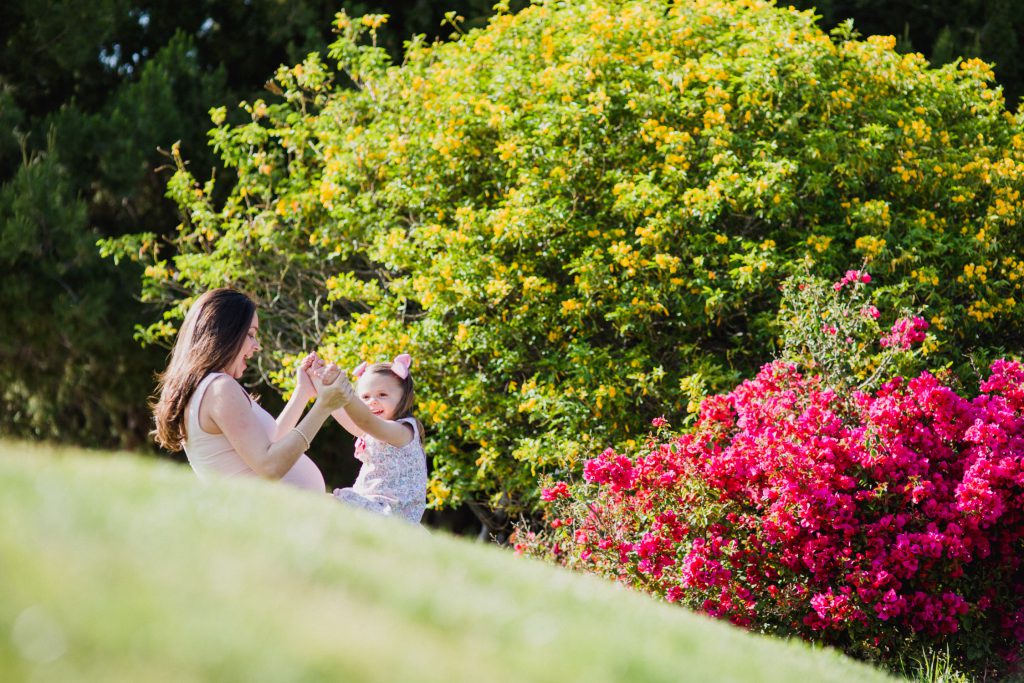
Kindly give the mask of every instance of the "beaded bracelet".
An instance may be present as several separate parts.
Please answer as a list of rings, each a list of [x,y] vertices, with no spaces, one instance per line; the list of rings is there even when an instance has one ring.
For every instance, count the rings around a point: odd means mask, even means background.
[[[307,450],[311,447],[311,443],[309,439],[298,427],[295,427],[290,430],[296,432],[302,439],[305,443],[306,449]]]

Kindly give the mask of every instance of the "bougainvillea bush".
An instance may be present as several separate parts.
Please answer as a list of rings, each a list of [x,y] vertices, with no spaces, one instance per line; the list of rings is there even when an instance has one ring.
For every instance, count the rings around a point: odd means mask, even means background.
[[[184,214],[180,233],[169,249],[143,234],[105,248],[147,263],[146,297],[167,306],[168,319],[150,330],[150,337],[170,334],[195,291],[230,283],[259,297],[267,348],[279,351],[277,365],[314,346],[344,365],[411,352],[434,467],[429,499],[436,506],[473,498],[511,507],[531,497],[538,472],[576,469],[595,444],[624,444],[644,433],[647,415],[684,410],[695,386],[725,390],[772,358],[781,282],[809,257],[822,275],[835,276],[864,262],[906,297],[928,305],[932,327],[949,333],[934,355],[966,367],[970,352],[984,360],[1020,349],[1024,274],[1021,190],[1024,186],[1022,115],[1009,113],[988,65],[973,59],[935,69],[919,54],[899,54],[891,37],[858,38],[848,26],[829,36],[811,15],[758,0],[549,0],[512,14],[500,8],[488,25],[436,46],[413,40],[399,65],[372,44],[382,16],[337,17],[338,39],[330,53],[278,71],[267,99],[213,112],[212,144],[234,177],[196,178],[182,158],[168,190]]]
[[[996,361],[976,398],[966,400],[929,373],[887,382],[876,393],[855,395],[852,417],[843,398],[788,363],[774,362],[731,392],[704,400],[694,430],[672,437],[664,429],[631,455],[608,450],[586,463],[582,482],[570,486],[562,481],[543,490],[555,543],[554,552],[561,562],[601,574],[737,624],[827,642],[856,655],[892,661],[919,653],[921,645],[947,645],[960,663],[974,669],[1005,670],[1024,644],[1024,369],[1017,362]],[[520,542],[529,546],[528,534],[520,533]]]
[[[975,672],[1004,673],[1015,667],[1024,640],[1024,368],[1017,361],[994,361],[975,398],[968,400],[937,376],[924,371],[909,379],[899,376],[872,386],[873,367],[913,366],[921,357],[913,351],[927,339],[927,323],[919,316],[902,316],[887,330],[878,330],[879,310],[866,303],[869,274],[853,270],[825,289],[819,279],[799,278],[786,282],[786,307],[795,324],[786,333],[784,347],[804,359],[799,363],[777,360],[730,392],[705,398],[693,428],[673,436],[664,417],[652,421],[657,431],[632,454],[609,449],[584,464],[582,482],[556,482],[542,489],[547,528],[539,535],[523,527],[517,533],[517,548],[602,575],[742,626],[829,643],[857,656],[893,664],[916,660],[921,650],[946,651],[957,666]]]

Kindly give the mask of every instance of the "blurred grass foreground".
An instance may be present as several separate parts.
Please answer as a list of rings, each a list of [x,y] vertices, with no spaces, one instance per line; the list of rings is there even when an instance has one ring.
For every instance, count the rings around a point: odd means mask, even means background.
[[[186,467],[150,459],[0,442],[0,680],[5,681],[679,681],[885,681],[884,674],[831,652],[756,636],[589,577],[516,556],[504,550],[343,508],[328,496],[318,497],[256,479],[201,486]]]

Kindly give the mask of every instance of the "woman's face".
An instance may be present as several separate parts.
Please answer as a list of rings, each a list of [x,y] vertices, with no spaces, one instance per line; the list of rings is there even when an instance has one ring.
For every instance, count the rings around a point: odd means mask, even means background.
[[[239,352],[229,366],[223,371],[236,379],[241,378],[245,371],[249,360],[260,348],[258,337],[259,321],[258,314],[254,313],[249,329]]]

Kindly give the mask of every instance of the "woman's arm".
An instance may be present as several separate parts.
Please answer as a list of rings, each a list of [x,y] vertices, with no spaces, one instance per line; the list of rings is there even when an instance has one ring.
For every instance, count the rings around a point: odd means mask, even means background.
[[[277,427],[273,441],[279,440],[297,425],[298,421],[310,399],[315,398],[315,391],[312,381],[307,373],[311,366],[316,355],[312,353],[302,360],[296,372],[295,388],[287,404],[276,419]]]
[[[291,428],[278,440],[272,443],[252,412],[249,398],[239,384],[232,380],[219,379],[212,382],[203,400],[201,410],[206,413],[224,435],[242,459],[258,474],[267,478],[278,479],[285,475],[307,448],[306,439],[312,440],[332,411],[342,407],[350,396],[335,384],[325,384],[319,387],[317,400],[296,427],[302,434]]]
[[[282,438],[297,425],[302,414],[308,402],[308,397],[300,397],[299,392],[295,391],[282,411],[276,419],[277,426],[274,437],[274,442]]]

